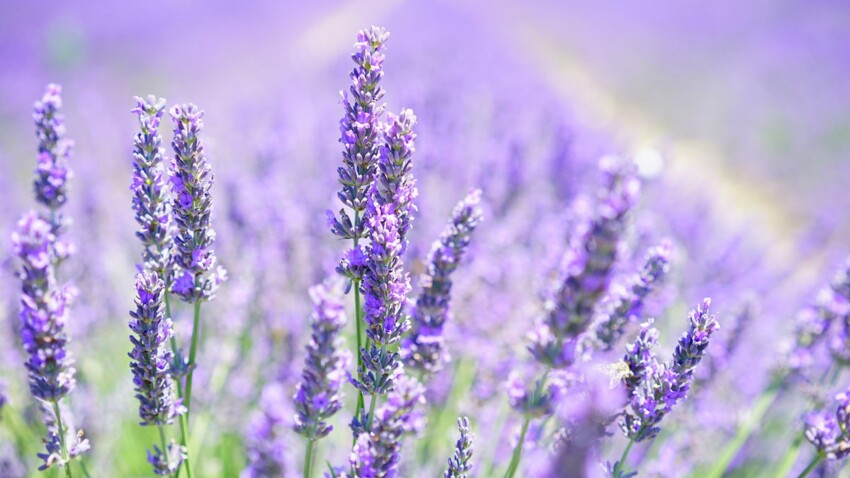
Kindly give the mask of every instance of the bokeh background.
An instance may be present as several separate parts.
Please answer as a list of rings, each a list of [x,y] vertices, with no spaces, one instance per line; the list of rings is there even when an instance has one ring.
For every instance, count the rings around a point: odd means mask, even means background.
[[[741,358],[749,367],[726,374],[695,414],[717,426],[699,438],[670,434],[668,444],[691,450],[723,442],[764,384],[796,312],[830,276],[850,247],[847,183],[850,178],[850,5],[839,1],[678,2],[671,0],[588,2],[556,1],[332,1],[296,2],[155,1],[20,2],[1,0],[0,5],[0,232],[7,238],[21,212],[35,206],[30,187],[36,148],[30,110],[48,82],[62,83],[68,135],[76,141],[70,211],[78,254],[67,266],[68,276],[82,291],[69,326],[81,380],[71,407],[94,443],[90,469],[106,470],[96,476],[145,476],[144,449],[154,436],[137,426],[128,364],[127,313],[132,304],[134,265],[140,253],[130,206],[131,142],[136,126],[132,96],[156,94],[176,103],[193,102],[204,109],[208,156],[216,173],[214,223],[218,231],[218,252],[231,277],[206,317],[197,396],[201,404],[194,436],[201,476],[237,476],[245,463],[244,436],[265,395],[289,397],[300,369],[309,303],[306,289],[331,273],[344,247],[327,232],[323,211],[337,208],[339,90],[348,86],[349,56],[357,30],[376,23],[392,32],[385,65],[388,112],[412,106],[420,120],[414,171],[419,183],[419,208],[407,261],[414,279],[455,202],[470,188],[483,187],[487,219],[477,234],[470,259],[458,274],[455,305],[453,364],[430,386],[429,435],[409,445],[410,460],[426,462],[409,476],[436,476],[451,448],[454,416],[463,412],[494,429],[481,431],[479,476],[489,476],[486,462],[504,463],[516,419],[507,412],[501,381],[524,355],[523,338],[540,306],[539,297],[564,246],[572,199],[596,188],[596,160],[607,153],[634,157],[645,181],[644,197],[635,219],[626,267],[639,263],[647,246],[671,237],[676,251],[671,279],[654,304],[668,347],[682,328],[686,309],[711,294],[721,317],[750,306],[759,311],[746,331]],[[40,431],[27,389],[17,334],[17,286],[9,253],[3,254],[0,282],[0,375],[11,395],[0,428],[0,461],[25,458],[14,473],[33,473]],[[793,424],[750,444],[737,472],[751,477],[799,427]],[[322,447],[332,463],[343,463],[348,452],[345,414],[336,421],[343,437]],[[177,311],[178,334],[188,334],[188,310]],[[544,451],[531,451],[527,473],[531,476]],[[711,457],[693,450],[693,472]],[[646,450],[647,462],[664,464],[659,450]],[[277,401],[283,416],[291,414],[285,399]],[[780,411],[768,420],[789,421]],[[303,445],[290,433],[293,450]]]

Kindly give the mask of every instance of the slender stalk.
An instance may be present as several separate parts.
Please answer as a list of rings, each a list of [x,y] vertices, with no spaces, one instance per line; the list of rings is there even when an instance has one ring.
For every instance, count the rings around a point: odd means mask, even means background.
[[[613,470],[612,474],[613,478],[619,478],[620,474],[624,471],[626,461],[634,443],[634,437],[629,442],[622,455],[620,459],[616,464]]]
[[[305,452],[303,478],[311,478],[314,440],[308,440]]]
[[[66,431],[63,424],[58,400],[52,402],[57,426],[63,463],[66,478],[71,478],[72,476],[68,451],[66,440]]]
[[[187,436],[188,422],[186,414],[185,413],[180,415],[181,442],[181,446],[188,448],[187,446],[188,442]],[[186,474],[188,478],[192,478],[192,471],[190,461],[190,454],[187,452],[186,457],[182,462],[181,466],[178,470],[178,476],[182,468],[186,468]]]
[[[377,401],[376,399],[376,395],[372,395],[370,399],[370,403],[369,412],[366,420],[369,425],[370,430],[371,428],[371,424],[373,419]]]
[[[804,478],[812,471],[817,467],[824,458],[824,456],[818,453],[814,458],[804,470],[799,474],[797,478]]]
[[[719,478],[725,474],[729,466],[744,445],[762,422],[765,415],[776,400],[781,387],[781,380],[775,380],[771,384],[761,395],[742,423],[738,428],[735,435],[718,456],[714,465],[706,476],[706,478]]]
[[[79,460],[81,470],[82,470],[86,478],[91,478],[91,476],[88,470],[86,464],[85,466],[85,461],[81,459],[82,460]]]
[[[524,420],[520,436],[516,445],[513,451],[512,458],[508,469],[505,475],[506,478],[512,478],[516,472],[521,458],[525,437],[530,421],[530,417],[526,416]],[[539,380],[537,380],[535,388],[532,394],[530,403],[534,406],[541,395],[546,383],[548,376],[551,371],[551,367],[547,366]]]
[[[186,408],[186,423],[188,426],[191,407],[192,388],[198,340],[200,333],[200,313],[201,301],[197,299],[194,305],[194,311],[193,326],[190,349],[189,353],[188,372],[186,380],[185,399],[183,403]]]
[[[358,372],[362,365],[361,346],[362,348],[362,327],[360,287],[360,280],[353,280],[354,294],[354,304],[356,335],[356,344],[357,348],[356,352]],[[357,233],[360,220],[359,211],[354,210],[354,216],[353,223],[355,234],[353,241],[353,247],[357,249],[359,242],[359,238]],[[358,413],[365,408],[365,404],[364,397],[362,391],[358,390],[357,409]]]
[[[776,476],[788,476],[793,466],[799,457],[803,440],[803,434],[798,434],[793,441],[791,446],[781,461],[778,473]]]
[[[171,469],[170,456],[168,452],[167,443],[163,426],[159,425],[158,427],[160,438],[162,448],[166,461],[167,469]],[[170,473],[169,476],[174,477],[174,473]]]
[[[505,478],[513,478],[519,466],[521,458],[524,442],[530,423],[530,417],[526,416],[524,419],[516,447],[514,448],[510,464],[505,474]]]

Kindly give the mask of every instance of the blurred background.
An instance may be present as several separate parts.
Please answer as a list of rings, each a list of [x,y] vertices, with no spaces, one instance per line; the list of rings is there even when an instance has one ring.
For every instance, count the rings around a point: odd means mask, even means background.
[[[256,2],[252,1],[22,2],[0,0],[0,233],[7,238],[21,212],[33,207],[31,179],[37,153],[30,112],[48,82],[62,84],[68,136],[76,141],[69,211],[75,222],[70,234],[80,251],[66,274],[82,290],[70,329],[82,384],[73,399],[78,423],[93,437],[92,467],[120,476],[144,476],[146,435],[138,436],[128,368],[113,365],[128,349],[126,322],[132,299],[133,267],[140,253],[130,203],[131,145],[136,128],[133,95],[157,94],[173,104],[192,102],[204,109],[208,157],[216,174],[214,217],[219,254],[231,277],[207,320],[199,396],[208,412],[200,417],[203,476],[236,476],[246,460],[242,437],[268,383],[282,383],[288,397],[299,372],[309,304],[306,288],[330,274],[344,248],[325,229],[324,210],[337,208],[339,91],[347,87],[351,48],[358,30],[376,23],[391,31],[385,66],[388,112],[411,106],[420,119],[415,167],[421,197],[407,262],[414,278],[455,202],[471,187],[484,188],[487,215],[466,270],[459,273],[456,300],[457,323],[448,333],[471,344],[428,393],[437,405],[453,394],[471,394],[470,412],[510,429],[499,381],[514,356],[523,355],[522,338],[539,306],[539,293],[564,246],[571,199],[596,188],[596,159],[608,153],[633,157],[645,180],[645,193],[626,264],[639,263],[647,246],[671,236],[678,251],[671,283],[654,310],[679,318],[703,296],[712,294],[722,315],[757,296],[763,313],[751,329],[753,369],[731,403],[747,404],[764,383],[778,344],[791,329],[794,312],[830,275],[848,249],[850,156],[850,4],[832,0],[678,2],[673,0],[585,2],[559,1],[370,1]],[[12,412],[22,427],[36,416],[26,389],[17,335],[17,289],[12,260],[3,254],[0,376],[8,384]],[[34,450],[16,443],[8,457],[25,451],[23,469],[33,471]],[[482,446],[482,455],[507,456],[507,441]],[[330,460],[343,463],[347,452],[328,445]],[[770,461],[770,444],[761,443],[754,456]],[[678,318],[665,343],[672,344],[683,322]],[[435,450],[447,457],[451,439]],[[186,334],[186,320],[176,320],[179,334]],[[2,447],[13,443],[8,426]],[[338,418],[344,438],[347,417]]]

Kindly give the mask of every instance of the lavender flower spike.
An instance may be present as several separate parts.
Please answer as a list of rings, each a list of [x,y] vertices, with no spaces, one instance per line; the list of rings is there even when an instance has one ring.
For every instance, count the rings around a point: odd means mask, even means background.
[[[806,419],[808,427],[805,433],[806,439],[814,445],[818,453],[818,457],[833,460],[845,459],[850,453],[850,390],[837,395],[835,399],[838,403],[834,418],[826,414],[811,414]]]
[[[432,247],[426,272],[422,277],[423,288],[411,312],[414,325],[413,331],[403,344],[401,354],[406,366],[425,373],[436,373],[448,359],[442,348],[444,323],[451,317],[450,306],[452,284],[451,275],[457,268],[470,242],[472,233],[482,218],[482,212],[479,206],[481,191],[476,189],[455,206],[452,216],[452,220]]]
[[[173,209],[177,232],[174,241],[174,282],[171,289],[185,301],[190,302],[213,299],[219,284],[227,278],[224,269],[216,266],[216,256],[212,247],[215,240],[215,232],[211,225],[212,200],[210,190],[214,177],[199,137],[203,124],[203,112],[193,104],[177,105],[169,111],[175,125],[172,146],[175,156],[170,179],[174,196]]]
[[[631,278],[627,286],[617,291],[611,301],[606,304],[606,308],[601,317],[596,320],[593,332],[593,346],[602,350],[611,350],[623,335],[625,326],[629,321],[638,318],[645,299],[668,271],[671,246],[667,240],[659,246],[651,249],[648,253],[642,269]]]
[[[74,360],[66,347],[69,340],[65,331],[70,303],[76,292],[72,287],[58,287],[54,271],[51,245],[55,239],[51,225],[38,217],[37,213],[29,212],[21,218],[12,237],[14,253],[21,259],[22,266],[19,274],[22,281],[21,312],[21,336],[24,350],[29,354],[25,365],[29,373],[30,389],[34,397],[44,401],[55,403],[75,389],[75,376]]]
[[[469,473],[472,469],[473,444],[474,436],[471,432],[468,418],[464,417],[458,419],[458,428],[460,432],[460,437],[456,443],[455,452],[452,458],[448,460],[448,469],[444,474],[444,478],[467,478]]]
[[[73,175],[67,163],[73,146],[73,141],[66,139],[65,135],[64,116],[59,112],[62,105],[61,86],[54,84],[49,84],[41,100],[35,103],[33,117],[36,127],[36,133],[39,143],[39,154],[34,187],[37,201],[49,208],[54,214],[67,200],[67,182]],[[54,229],[60,227],[62,223],[60,217],[55,217]]]
[[[358,378],[352,383],[365,394],[384,394],[391,388],[395,377],[400,371],[399,354],[388,350],[387,346],[397,343],[410,326],[410,322],[404,312],[407,305],[407,295],[410,290],[409,277],[404,273],[398,231],[399,224],[397,218],[393,213],[393,204],[379,206],[371,199],[367,213],[370,242],[367,255],[361,290],[365,298],[364,310],[365,312],[366,334],[373,344],[369,349],[364,347],[360,350],[362,365],[358,371]]]
[[[424,387],[412,377],[402,376],[396,382],[395,388],[388,394],[387,402],[376,411],[371,431],[361,433],[357,439],[349,461],[356,477],[383,478],[393,478],[399,476],[397,468],[400,461],[400,452],[404,435],[417,431],[421,426],[421,416],[414,411],[417,404],[424,404]]]
[[[286,438],[287,429],[289,425],[287,418],[292,411],[288,408],[284,387],[278,382],[267,383],[262,392],[260,402],[260,412],[249,423],[245,438],[247,449],[247,464],[240,474],[240,478],[287,478],[292,476],[293,467],[290,452],[290,447]]]
[[[343,349],[344,341],[340,333],[346,321],[343,305],[326,285],[321,284],[310,288],[310,294],[314,304],[314,311],[311,319],[312,337],[307,346],[307,353],[301,382],[298,386],[294,398],[296,413],[294,419],[294,430],[312,442],[327,435],[334,429],[326,421],[336,413],[342,405],[343,396],[341,389],[346,377],[345,372],[350,362],[350,354]]]
[[[415,207],[412,202],[417,197],[418,193],[412,173],[412,156],[415,151],[414,143],[416,136],[413,129],[416,122],[416,118],[411,109],[403,109],[399,115],[388,114],[388,123],[384,132],[384,143],[381,147],[378,162],[378,170],[373,187],[372,193],[377,204],[383,206],[391,203],[399,223],[399,241],[402,247],[401,254],[405,251],[408,243],[406,238],[411,226],[412,221],[411,212]]]
[[[170,209],[166,194],[166,184],[163,157],[162,139],[159,132],[160,121],[165,107],[165,99],[150,96],[145,99],[140,97],[136,97],[137,106],[131,110],[138,118],[140,130],[134,137],[133,164],[134,169],[131,188],[134,194],[132,205],[139,228],[135,234],[142,242],[144,246],[142,269],[153,271],[168,285],[169,280],[168,275],[171,240],[169,228]]]
[[[660,430],[658,425],[666,414],[670,412],[676,404],[685,399],[694,379],[694,369],[705,354],[711,336],[719,327],[716,317],[710,314],[710,299],[705,299],[698,308],[690,313],[688,331],[682,335],[674,352],[671,363],[659,365],[650,350],[654,343],[655,332],[647,331],[645,339],[643,332],[638,341],[646,342],[646,346],[636,344],[628,351],[625,360],[629,367],[631,374],[626,383],[629,394],[629,402],[620,425],[626,435],[631,439],[638,442],[654,438]]]
[[[349,75],[352,83],[348,90],[340,92],[346,115],[340,120],[341,142],[343,146],[343,165],[338,169],[339,179],[343,189],[337,194],[342,204],[349,207],[357,214],[364,212],[367,206],[369,191],[373,183],[377,162],[380,152],[379,136],[384,105],[381,101],[385,93],[379,82],[383,77],[383,67],[385,44],[390,34],[382,28],[373,26],[358,33],[355,49],[352,59],[356,65]],[[364,221],[352,221],[345,211],[341,210],[338,220],[329,210],[328,217],[332,232],[342,238],[363,238],[365,231]]]
[[[172,335],[171,319],[164,316],[164,283],[155,273],[144,271],[136,277],[136,310],[130,312],[131,320],[129,326],[133,333],[130,338],[134,348],[128,355],[132,360],[130,366],[133,373],[133,380],[137,397],[140,403],[139,410],[142,425],[164,426],[171,423],[184,408],[175,398],[173,384],[169,373],[172,357],[172,353],[167,343]]]
[[[636,202],[640,187],[634,171],[634,165],[613,157],[605,157],[600,162],[602,182],[593,216],[580,222],[573,233],[567,250],[562,261],[560,275],[555,287],[545,305],[545,316],[531,334],[530,352],[540,362],[555,368],[564,368],[576,360],[578,337],[588,330],[598,302],[609,286],[612,269],[616,261],[621,239],[626,227],[626,217]]]

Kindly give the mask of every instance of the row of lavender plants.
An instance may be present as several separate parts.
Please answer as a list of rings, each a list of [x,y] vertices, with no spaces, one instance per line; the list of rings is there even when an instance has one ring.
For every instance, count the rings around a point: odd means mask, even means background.
[[[339,210],[326,212],[329,235],[336,237],[337,261],[328,275],[308,290],[313,312],[297,323],[308,332],[301,355],[292,351],[300,339],[290,336],[261,351],[259,362],[303,362],[294,380],[286,365],[264,377],[261,392],[252,394],[257,410],[241,438],[225,446],[244,449],[243,477],[544,476],[724,476],[736,470],[743,474],[762,421],[781,398],[803,388],[810,399],[799,414],[806,423],[781,460],[770,466],[770,476],[835,472],[850,450],[850,397],[841,393],[833,405],[821,395],[840,378],[850,338],[850,269],[846,268],[799,315],[792,339],[776,353],[763,386],[737,407],[745,417],[725,422],[710,407],[750,323],[759,312],[756,298],[740,294],[741,262],[734,248],[723,249],[712,264],[711,242],[681,241],[680,236],[712,234],[689,214],[668,214],[666,201],[658,200],[658,211],[637,211],[644,178],[632,161],[609,155],[598,161],[593,189],[548,205],[565,209],[548,234],[542,247],[523,257],[492,257],[505,264],[469,261],[486,211],[489,223],[510,218],[512,204],[526,200],[509,164],[506,185],[471,184],[468,192],[453,190],[457,203],[428,254],[411,240],[419,204],[415,169],[418,120],[412,109],[386,112],[383,82],[387,31],[375,26],[357,33],[349,86],[341,92],[342,118],[339,124],[342,161],[337,171]],[[217,260],[212,215],[214,177],[202,136],[204,112],[191,103],[167,108],[164,98],[135,98],[138,132],[133,140],[132,208],[137,224],[135,302],[129,315],[129,370],[138,403],[139,425],[156,431],[129,452],[146,455],[150,473],[171,478],[227,474],[221,470],[197,468],[216,450],[204,449],[219,395],[233,398],[241,361],[248,362],[255,335],[276,333],[249,321],[240,332],[206,318],[220,286],[237,288],[245,297],[226,309],[251,308],[276,291],[235,263],[230,281]],[[3,414],[18,455],[3,458],[2,476],[26,476],[26,420],[41,417],[45,435],[39,470],[58,469],[65,476],[105,476],[92,457],[110,436],[87,437],[82,430],[97,414],[86,413],[78,428],[70,401],[77,384],[67,325],[73,322],[72,304],[79,291],[59,273],[75,252],[67,211],[72,143],[65,135],[60,86],[50,85],[33,112],[39,146],[34,189],[40,209],[23,214],[11,238],[21,287],[19,337],[35,411],[28,417],[13,410]],[[533,307],[494,296],[468,297],[460,321],[454,284],[468,274],[492,285],[513,274],[528,279],[535,259],[557,264],[543,271],[541,298],[528,290],[515,291],[539,303]],[[219,328],[238,336],[238,359],[219,375],[205,368],[200,352],[205,335]],[[276,240],[278,224],[234,209],[227,212],[228,232],[258,226],[265,229],[254,241]],[[723,434],[726,444],[710,462],[687,461],[701,432]],[[283,244],[274,254],[251,256],[255,244],[247,242],[229,246],[264,267],[293,248]],[[500,328],[513,339],[507,350],[474,343],[498,335]],[[528,240],[492,227],[487,245]],[[166,111],[173,127],[171,155],[165,152],[160,126]],[[718,317],[702,291],[736,304]],[[710,262],[698,274],[674,272],[681,260]],[[252,188],[226,179],[228,195],[239,198]],[[208,390],[201,400],[193,396],[196,371]],[[672,294],[699,302],[685,314]],[[671,353],[664,352],[662,336],[677,337]],[[670,230],[670,239],[644,233],[645,229]],[[658,328],[654,318],[673,317],[671,326]],[[810,454],[801,448],[805,440],[814,446]],[[415,294],[410,275],[418,276]],[[7,402],[0,388],[0,407]]]

